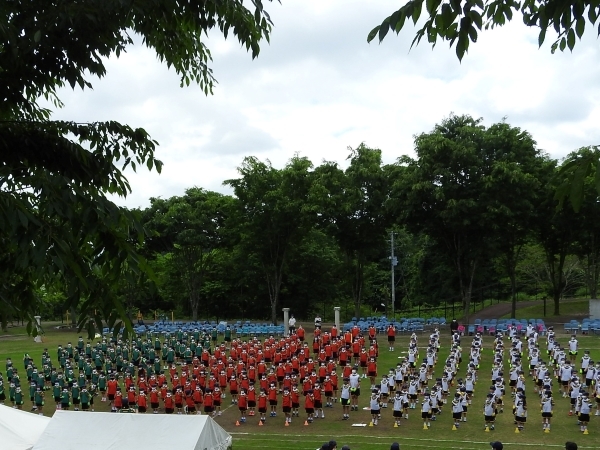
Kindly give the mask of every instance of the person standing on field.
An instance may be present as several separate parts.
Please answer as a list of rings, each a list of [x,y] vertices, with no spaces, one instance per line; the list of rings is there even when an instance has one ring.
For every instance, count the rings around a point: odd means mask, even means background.
[[[320,316],[318,315],[317,315],[314,320],[314,324],[315,330],[320,330],[322,325],[322,320]]]
[[[389,351],[394,351],[395,340],[396,330],[394,325],[393,324],[389,324],[387,331],[387,332]]]

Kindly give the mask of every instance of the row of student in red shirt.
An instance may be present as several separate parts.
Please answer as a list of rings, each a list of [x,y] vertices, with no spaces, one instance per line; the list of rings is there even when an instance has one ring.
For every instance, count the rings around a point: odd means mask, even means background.
[[[242,389],[248,390],[251,384],[258,383],[259,388],[267,389],[274,384],[280,392],[285,388],[291,389],[295,385],[302,384],[304,393],[318,381],[322,384],[328,383],[337,388],[338,382],[338,374],[335,362],[331,361],[317,367],[311,363],[301,366],[298,373],[291,371],[286,372],[282,365],[258,377],[256,373],[244,371],[239,375],[232,371],[223,371],[218,376],[214,376],[214,372],[209,376],[202,372],[197,376],[189,377],[189,373],[184,370],[179,374],[175,371],[171,371],[169,383],[164,373],[157,377],[153,376],[148,380],[143,376],[138,378],[137,382],[130,376],[126,376],[124,384],[126,393],[132,391],[147,392],[153,389],[163,392],[163,399],[169,391],[173,393],[178,389],[195,391],[198,386],[202,391],[207,389],[213,391],[218,387],[224,394],[228,389],[231,393],[235,393]],[[105,392],[101,387],[103,398],[106,391],[109,397],[115,396],[120,387],[116,378],[112,377],[107,383]],[[376,359],[372,359],[364,367],[365,371],[376,373],[377,369]],[[342,367],[342,374],[345,378],[351,374],[351,366]],[[227,377],[227,372],[232,376]]]
[[[239,360],[245,364],[254,365],[259,361],[263,360],[268,363],[277,363],[291,358],[296,355],[301,361],[309,358],[311,349],[307,343],[302,343],[292,336],[276,341],[272,338],[261,342],[256,339],[240,343],[239,339],[233,341],[229,350],[229,356],[234,360]],[[318,360],[335,359],[344,352],[356,356],[365,345],[365,338],[360,335],[352,338],[350,342],[346,342],[341,339],[335,338],[326,339],[327,333],[323,338],[315,337],[312,343],[312,352]],[[200,361],[205,365],[212,365],[212,362],[221,360],[225,362],[227,358],[227,349],[223,343],[216,348],[213,356],[202,354]],[[377,340],[371,340],[371,347],[378,354]]]
[[[109,394],[108,400],[111,402],[111,409],[114,411],[119,411],[123,409],[135,409],[141,413],[145,413],[148,409],[148,405],[156,415],[162,402],[166,414],[171,414],[175,412],[179,414],[185,411],[188,413],[199,413],[202,407],[205,413],[221,414],[221,408],[222,394],[218,386],[213,390],[207,389],[204,391],[198,386],[193,390],[187,390],[184,392],[182,388],[175,389],[174,392],[165,388],[158,389],[154,388],[147,394],[143,389],[138,393],[133,386],[124,395],[119,388],[114,395]]]

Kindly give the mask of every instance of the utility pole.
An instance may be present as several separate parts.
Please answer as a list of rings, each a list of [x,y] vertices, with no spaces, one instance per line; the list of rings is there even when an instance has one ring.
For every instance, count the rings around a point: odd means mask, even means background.
[[[395,266],[398,264],[397,259],[394,255],[394,234],[392,230],[391,235],[391,254],[390,258],[391,264],[391,298],[392,312],[392,316],[395,320]]]

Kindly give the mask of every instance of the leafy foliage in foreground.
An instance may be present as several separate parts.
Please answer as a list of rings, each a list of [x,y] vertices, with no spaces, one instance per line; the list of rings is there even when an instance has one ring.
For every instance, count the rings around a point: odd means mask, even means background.
[[[597,1],[561,0],[527,0],[520,2],[513,0],[410,0],[384,20],[369,33],[367,40],[370,42],[376,38],[381,42],[391,30],[399,34],[406,24],[412,22],[416,25],[424,12],[425,23],[417,31],[410,47],[419,44],[424,37],[434,46],[440,40],[449,42],[450,46],[455,46],[456,54],[460,61],[468,50],[471,43],[476,43],[480,32],[507,24],[517,15],[521,15],[525,26],[539,28],[538,42],[540,46],[544,43],[548,31],[555,32],[557,36],[551,47],[553,53],[558,49],[563,52],[566,48],[573,50],[577,38],[581,39],[588,25],[595,26],[600,12],[600,5]],[[597,32],[600,34],[600,25]]]
[[[144,231],[137,213],[118,207],[107,198],[107,194],[126,196],[131,190],[123,171],[130,166],[134,171],[141,166],[160,171],[162,163],[153,157],[156,145],[145,130],[113,122],[85,124],[50,120],[51,111],[38,105],[39,98],[50,100],[57,107],[62,106],[56,90],[64,86],[92,88],[89,78],[106,75],[105,58],[119,55],[134,42],[130,34],[140,34],[144,44],[155,51],[159,59],[177,72],[183,85],[196,84],[208,95],[216,82],[210,67],[211,54],[204,41],[209,30],[218,30],[226,37],[232,34],[255,58],[259,53],[261,40],[270,38],[271,22],[260,0],[252,0],[252,11],[239,0],[199,2],[191,0],[93,0],[87,1],[61,0],[44,2],[17,1],[0,3],[0,225],[0,240],[3,250],[0,256],[0,321],[4,324],[14,314],[31,318],[40,306],[34,293],[36,286],[54,283],[62,285],[68,294],[67,307],[77,307],[81,313],[78,324],[92,334],[103,318],[111,326],[129,328],[130,321],[112,286],[122,277],[136,277],[148,267],[136,248],[143,239]]]

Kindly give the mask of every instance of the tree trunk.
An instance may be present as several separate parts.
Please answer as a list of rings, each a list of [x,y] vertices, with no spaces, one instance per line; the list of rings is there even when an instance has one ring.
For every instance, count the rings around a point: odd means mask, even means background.
[[[71,306],[70,309],[70,313],[71,317],[70,318],[71,326],[73,326],[73,327],[77,325],[77,311],[75,307]]]
[[[597,255],[595,251],[594,245],[593,244],[590,252],[587,256],[586,279],[587,287],[588,285],[589,297],[592,299],[596,299],[598,290],[598,281],[600,274],[600,266],[597,262]]]
[[[275,326],[277,322],[277,311],[278,295],[279,291],[277,285],[277,274],[272,274],[267,271],[266,274],[267,288],[268,288],[270,304],[271,308],[271,321]]]
[[[509,277],[511,285],[511,318],[515,319],[516,317],[517,300],[516,277],[516,271],[517,261],[519,257],[522,245],[515,246],[514,244],[509,246],[506,252],[505,256],[505,260],[507,273]]]
[[[464,274],[470,278],[466,282],[463,279],[463,268],[461,264],[459,259],[457,258],[456,264],[459,275],[460,293],[462,298],[463,314],[463,321],[467,326],[469,322],[469,310],[471,306],[471,295],[473,291],[473,280],[475,277],[475,270],[477,266],[477,261],[471,261],[471,266],[468,274]]]
[[[271,268],[263,266],[265,273],[271,309],[271,321],[273,325],[277,325],[277,306],[282,282],[283,266],[285,259],[285,250],[281,258],[281,262],[277,264],[277,263]]]
[[[352,291],[354,303],[354,311],[355,317],[359,318],[361,315],[361,309],[362,293],[364,282],[364,268],[363,264],[360,260],[360,258],[357,258],[354,273],[354,279],[352,285]]]
[[[562,251],[558,256],[558,262],[554,255],[547,254],[548,273],[552,286],[552,294],[554,302],[554,315],[556,316],[560,315],[560,302],[565,285],[565,281],[563,272],[566,255],[564,251]]]
[[[464,313],[463,321],[467,326],[469,323],[470,305],[471,301],[473,284],[474,279],[474,275],[476,268],[476,261],[472,261],[471,264],[468,282],[466,284],[466,289],[461,293],[463,297],[463,315]],[[461,290],[464,286],[462,279],[460,280]]]
[[[194,294],[193,298],[191,295],[190,300],[192,312],[192,319],[195,323],[196,322],[198,318],[199,300],[198,296]]]

